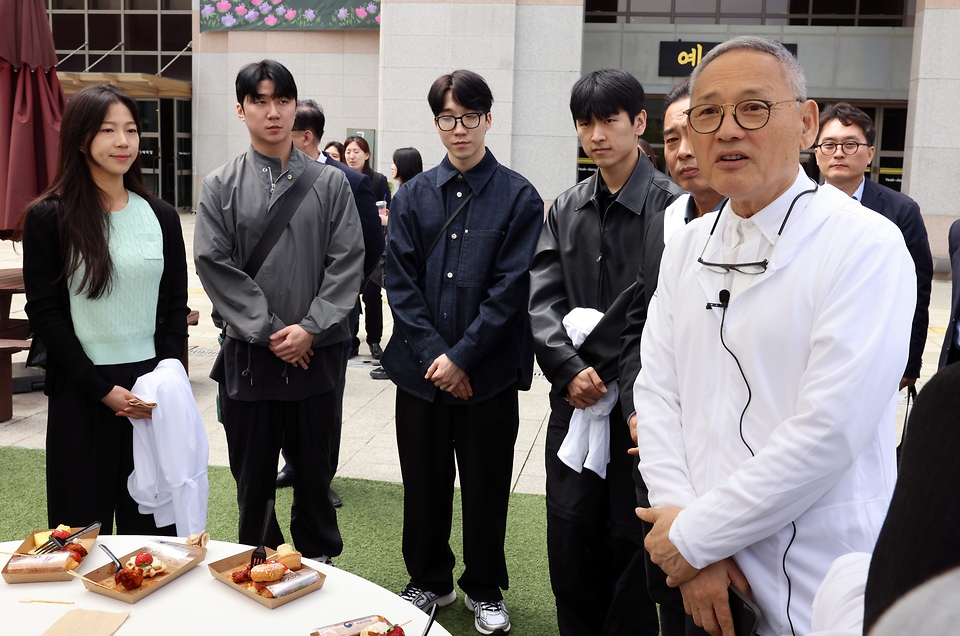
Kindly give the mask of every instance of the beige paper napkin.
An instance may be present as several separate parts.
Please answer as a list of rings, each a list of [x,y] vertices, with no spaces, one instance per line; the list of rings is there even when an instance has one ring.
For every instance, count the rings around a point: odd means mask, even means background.
[[[73,609],[65,614],[45,632],[42,636],[110,636],[117,631],[129,615],[129,612],[116,613],[81,609]]]

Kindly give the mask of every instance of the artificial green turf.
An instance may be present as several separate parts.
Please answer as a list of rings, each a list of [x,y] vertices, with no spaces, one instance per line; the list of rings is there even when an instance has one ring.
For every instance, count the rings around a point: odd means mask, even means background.
[[[394,591],[401,590],[408,580],[401,553],[400,542],[402,523],[403,485],[357,479],[335,478],[333,486],[345,503],[337,514],[345,546],[342,555],[335,559],[335,565]],[[545,503],[541,495],[513,494],[510,501],[506,545],[506,554],[511,586],[504,594],[514,628],[510,634],[520,635],[556,633],[556,613],[547,570]],[[47,527],[46,515],[44,451],[0,446],[0,541],[23,539],[31,530]],[[207,530],[214,539],[237,542],[237,511],[235,483],[227,467],[209,467],[210,489]],[[473,625],[473,615],[462,603],[463,593],[458,591],[458,602],[440,610],[437,620],[454,636],[473,636],[477,633]],[[458,562],[454,574],[454,581],[463,573],[460,497],[455,497],[454,517],[450,543]],[[292,489],[278,490],[276,508],[278,519],[288,538]]]

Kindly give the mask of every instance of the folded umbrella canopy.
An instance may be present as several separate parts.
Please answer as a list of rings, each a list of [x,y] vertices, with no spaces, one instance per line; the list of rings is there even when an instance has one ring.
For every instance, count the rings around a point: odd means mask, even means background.
[[[0,239],[18,239],[16,227],[24,206],[49,184],[55,172],[60,123],[66,99],[55,72],[57,58],[43,0],[0,0],[0,53]]]

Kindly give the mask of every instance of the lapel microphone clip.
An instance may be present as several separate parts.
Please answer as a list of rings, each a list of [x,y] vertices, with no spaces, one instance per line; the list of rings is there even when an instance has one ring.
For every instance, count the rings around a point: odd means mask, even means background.
[[[719,303],[707,303],[705,308],[707,309],[718,308],[727,309],[730,297],[730,292],[726,289],[722,289],[719,293]]]

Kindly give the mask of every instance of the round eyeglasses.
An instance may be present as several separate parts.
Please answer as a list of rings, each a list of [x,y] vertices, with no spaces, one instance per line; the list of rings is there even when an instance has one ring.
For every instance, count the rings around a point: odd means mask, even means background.
[[[842,147],[842,151],[844,155],[851,155],[856,154],[861,146],[865,146],[869,147],[869,144],[848,140],[839,144],[834,142],[824,142],[813,147],[820,150],[825,155],[829,156],[834,155],[838,147]]]
[[[456,127],[458,120],[466,130],[478,128],[486,112],[471,112],[458,117],[444,115],[435,117],[435,121],[440,130],[446,132],[453,131]]]
[[[774,101],[750,99],[733,104],[701,104],[684,111],[687,116],[690,127],[699,134],[707,134],[712,133],[719,129],[726,113],[724,106],[731,106],[734,119],[739,126],[746,130],[756,130],[765,126],[769,120],[772,107],[778,104],[795,102],[802,103],[801,99]]]

